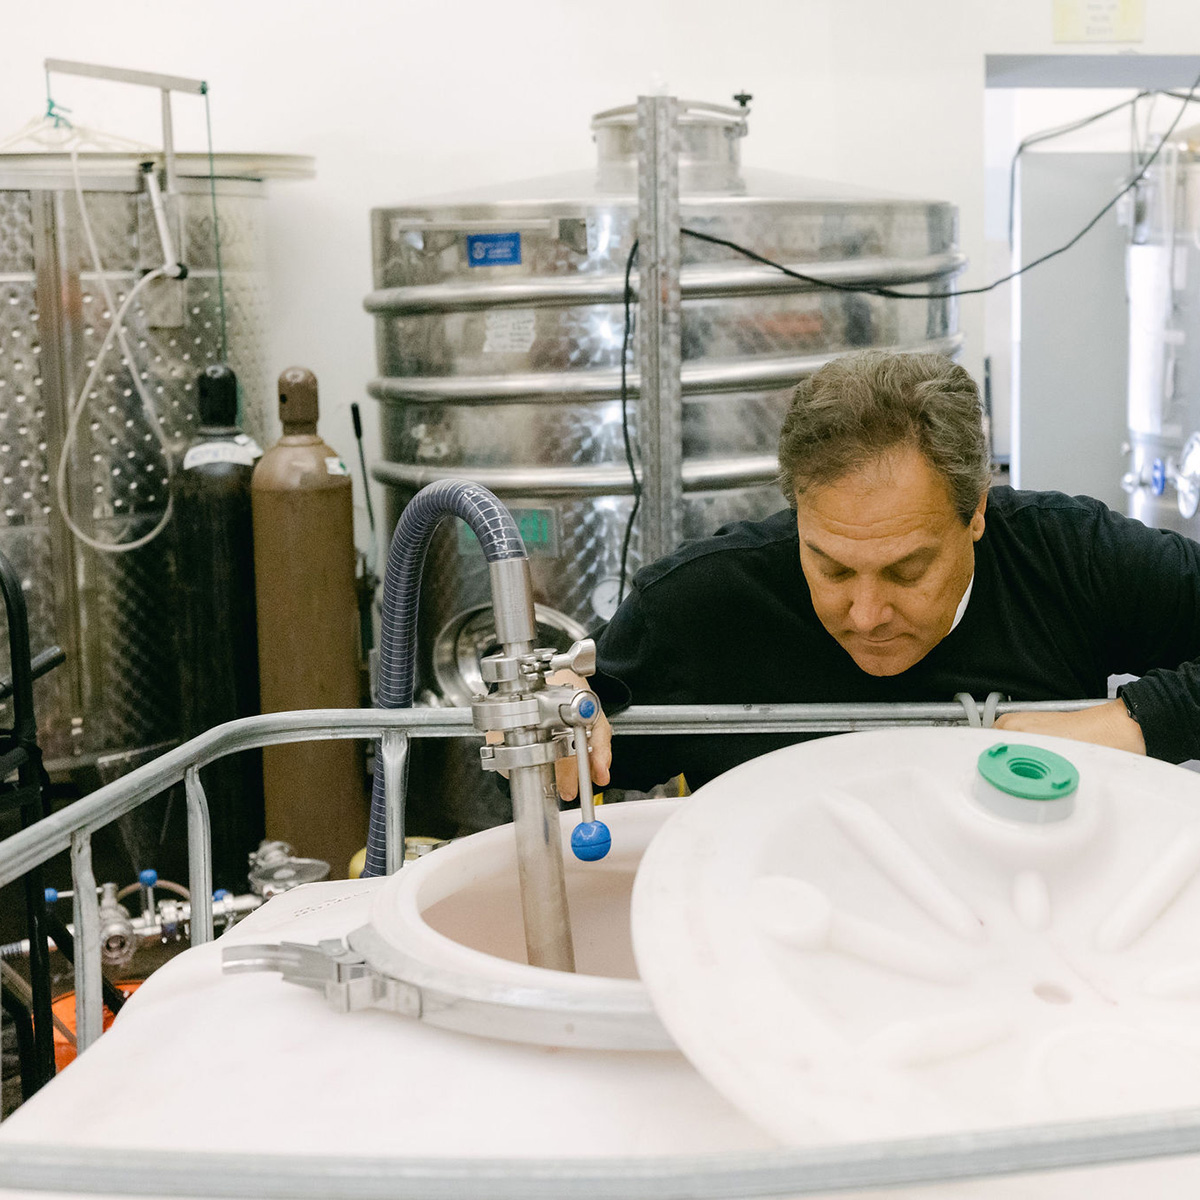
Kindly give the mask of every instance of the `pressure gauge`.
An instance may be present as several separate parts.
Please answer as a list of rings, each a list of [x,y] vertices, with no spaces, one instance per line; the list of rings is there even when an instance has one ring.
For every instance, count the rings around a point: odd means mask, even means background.
[[[621,583],[619,577],[605,577],[598,582],[591,594],[591,605],[596,616],[606,621],[610,620],[619,606]]]

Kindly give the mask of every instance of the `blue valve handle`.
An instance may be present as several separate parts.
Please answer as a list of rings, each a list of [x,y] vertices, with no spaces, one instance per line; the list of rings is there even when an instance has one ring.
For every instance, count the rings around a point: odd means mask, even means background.
[[[1167,479],[1166,465],[1163,459],[1157,458],[1152,462],[1151,477],[1151,491],[1154,496],[1159,497],[1163,495],[1165,491]]]
[[[147,868],[140,871],[138,877],[139,883],[144,887],[154,887],[158,881],[157,871],[152,868]]]
[[[611,835],[607,826],[601,821],[582,821],[572,830],[571,843],[572,849],[576,857],[583,861],[597,861],[605,857],[611,848]]]
[[[587,728],[582,725],[576,725],[573,732],[574,746],[577,763],[578,785],[582,822],[591,823],[595,822],[594,807],[594,796],[590,772],[590,763],[588,749]],[[583,702],[592,705],[591,700]],[[589,715],[580,711],[581,716]]]
[[[582,822],[572,831],[571,845],[576,857],[583,861],[596,861],[606,856],[611,848],[611,835],[606,825],[596,820],[594,810],[594,796],[590,772],[587,732],[588,727],[599,714],[598,703],[589,695],[585,694],[573,706],[579,717],[584,719],[573,726],[573,736],[577,767]]]

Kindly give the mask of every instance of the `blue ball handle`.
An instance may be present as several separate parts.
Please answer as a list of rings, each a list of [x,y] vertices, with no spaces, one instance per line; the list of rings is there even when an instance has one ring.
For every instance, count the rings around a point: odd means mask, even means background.
[[[611,837],[609,829],[601,820],[581,821],[571,832],[571,847],[576,857],[583,861],[597,861],[604,858],[611,850]]]

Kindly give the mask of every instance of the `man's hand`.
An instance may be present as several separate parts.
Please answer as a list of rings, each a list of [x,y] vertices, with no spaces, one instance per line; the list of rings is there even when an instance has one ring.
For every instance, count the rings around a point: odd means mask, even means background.
[[[612,730],[607,718],[602,712],[589,732],[589,750],[590,772],[594,785],[602,788],[610,782],[610,775]],[[567,801],[574,800],[579,793],[576,757],[572,755],[557,760],[555,764],[556,782],[560,796]],[[588,689],[588,682],[567,669],[547,677],[550,684],[573,686],[579,689]]]
[[[1119,698],[1108,703],[1073,712],[1023,712],[1007,714],[997,718],[995,728],[1011,732],[1028,732],[1062,737],[1125,750],[1144,756],[1147,751],[1140,725],[1130,717],[1123,701]]]

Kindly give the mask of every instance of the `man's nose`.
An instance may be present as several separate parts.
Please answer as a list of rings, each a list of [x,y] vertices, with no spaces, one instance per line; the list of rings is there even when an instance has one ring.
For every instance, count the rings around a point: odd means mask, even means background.
[[[848,617],[852,629],[860,633],[868,633],[886,624],[893,617],[893,609],[885,588],[869,580],[857,581],[851,595]]]

